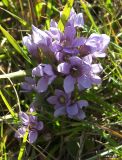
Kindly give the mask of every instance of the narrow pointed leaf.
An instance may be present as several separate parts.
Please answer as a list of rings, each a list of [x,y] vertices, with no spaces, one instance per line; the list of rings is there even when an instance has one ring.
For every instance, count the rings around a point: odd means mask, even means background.
[[[11,113],[12,117],[14,117],[15,119],[16,116],[12,108],[3,94],[1,90],[0,92],[0,95],[6,106],[10,113]]]
[[[29,57],[25,54],[19,45],[13,37],[0,25],[0,29],[4,35],[15,49],[16,49],[16,51],[22,55],[28,62],[32,64]]]
[[[23,158],[24,153],[26,148],[26,144],[28,135],[28,130],[27,130],[24,135],[21,147],[20,148],[19,155],[18,156],[18,160],[22,160]]]
[[[13,13],[1,7],[0,8],[0,9],[4,10],[6,12],[16,19],[23,25],[25,26],[26,24],[27,26],[27,22]],[[6,0],[6,2],[7,2],[7,1]]]

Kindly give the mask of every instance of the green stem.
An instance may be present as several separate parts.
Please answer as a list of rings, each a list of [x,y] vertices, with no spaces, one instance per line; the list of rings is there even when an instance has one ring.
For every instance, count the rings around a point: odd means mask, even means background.
[[[20,77],[28,75],[27,74],[27,72],[23,70],[22,70],[15,72],[6,74],[0,75],[0,79],[11,78]]]

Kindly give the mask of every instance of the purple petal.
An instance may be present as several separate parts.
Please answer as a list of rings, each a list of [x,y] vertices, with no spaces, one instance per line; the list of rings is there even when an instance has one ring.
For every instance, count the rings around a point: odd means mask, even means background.
[[[82,77],[78,78],[78,84],[84,87],[85,88],[91,88],[91,83],[92,83],[91,79],[87,76],[83,75]]]
[[[37,123],[37,117],[32,115],[29,116],[30,123],[35,124]]]
[[[17,138],[22,138],[24,135],[26,131],[26,127],[22,127],[20,128],[16,131],[15,136]]]
[[[86,89],[87,88],[85,88],[78,83],[77,85],[80,92],[81,91],[82,91]]]
[[[87,46],[85,43],[87,42],[84,42],[84,45],[81,45],[79,49],[80,51],[80,56],[83,57],[88,55],[92,53],[94,50],[92,52],[92,47],[91,46]],[[86,41],[88,40],[84,40]]]
[[[100,84],[101,84],[101,78],[100,77],[96,75],[92,75],[91,77],[92,83],[97,85]]]
[[[39,65],[33,69],[32,72],[32,76],[39,76],[37,77],[43,76],[44,72],[43,74],[43,66]]]
[[[32,143],[36,141],[38,134],[39,133],[35,130],[31,131],[30,130],[28,138],[30,143]]]
[[[29,117],[26,113],[22,112],[19,113],[19,118],[21,119],[22,123],[22,124],[27,125],[29,124]]]
[[[102,64],[92,64],[92,72],[94,73],[98,73],[102,71],[103,69],[101,65]]]
[[[31,35],[27,35],[29,36],[24,36],[22,39],[23,46],[24,45],[28,47],[30,45],[32,45],[32,39]]]
[[[38,81],[37,86],[37,90],[39,93],[42,92],[46,91],[48,87],[48,79],[43,77]]]
[[[94,52],[93,55],[93,57],[98,57],[102,58],[106,57],[106,53],[102,52]]]
[[[75,79],[69,75],[70,76],[67,76],[64,80],[64,86],[63,84],[65,92],[67,93],[71,93],[74,89]]]
[[[55,41],[52,43],[51,50],[51,51],[55,53],[56,54],[58,52],[62,51],[62,47],[63,48],[60,43],[59,41]]]
[[[69,25],[71,25],[75,27],[83,27],[84,24],[83,15],[82,13],[76,14],[76,13],[73,8],[70,13],[70,16],[68,22],[66,23],[67,27]]]
[[[46,66],[45,64],[44,71],[45,73],[50,76],[53,75],[54,75],[52,68],[52,66],[48,64]]]
[[[63,53],[61,52],[57,52],[56,54],[55,52],[55,56],[58,61],[63,61]]]
[[[81,66],[83,62],[82,63],[82,59],[80,59],[80,58],[76,56],[73,56],[69,58],[71,65],[77,65]]]
[[[70,12],[70,17],[71,17],[76,14],[76,13],[73,7]]]
[[[79,108],[82,109],[82,107],[87,107],[88,106],[88,102],[85,100],[81,100],[77,102]]]
[[[103,43],[102,44],[101,51],[105,51],[105,50],[108,46],[108,45],[110,42],[110,37],[105,34],[102,34],[102,36],[103,42],[102,40]]]
[[[57,96],[52,96],[48,98],[47,101],[51,104],[56,104],[57,102]]]
[[[66,37],[66,39],[72,41],[72,39],[74,39],[76,33],[76,29],[72,26],[67,26],[66,28],[65,26],[64,34]]]
[[[56,77],[55,75],[48,78],[48,85],[49,85],[53,82]]]
[[[38,130],[42,130],[44,127],[44,125],[42,121],[39,121],[37,124],[36,130],[37,129]]]
[[[86,116],[84,112],[85,111],[80,110],[77,115],[76,118],[79,120],[83,120]]]
[[[66,114],[65,107],[61,107],[57,109],[56,109],[54,113],[54,117],[59,117],[57,116],[65,115]]]
[[[59,29],[54,27],[50,27],[50,31],[49,29],[48,34],[55,40],[60,41],[60,40],[62,36],[62,34]]]
[[[86,45],[91,46],[93,50],[92,53],[94,50],[94,52],[98,51],[99,52],[104,52],[104,51],[108,45],[110,41],[110,37],[104,34],[98,34],[95,33],[91,34],[86,43]]]
[[[30,106],[30,110],[31,114],[33,112],[35,112],[35,109],[33,101]]]
[[[93,34],[92,33],[86,42],[86,43],[85,43],[86,45],[91,47],[95,49],[97,49],[98,42],[100,41],[100,37],[99,36],[96,36],[96,34],[93,33]],[[98,35],[98,34],[97,35]],[[100,44],[99,45],[100,45]]]
[[[22,82],[24,83],[21,83],[21,88],[24,90],[29,91],[27,92],[32,91],[33,87],[32,89],[32,85],[26,82]]]
[[[92,62],[92,55],[91,54],[82,58],[83,60],[84,61],[90,65]]]
[[[104,51],[108,45],[110,41],[110,37],[105,34],[98,34],[95,33],[91,34],[92,35],[88,38],[94,39],[97,43],[97,47],[99,48],[99,51]]]
[[[34,43],[32,40],[32,38],[30,34],[29,36],[27,36],[23,37],[22,42],[23,40],[23,45],[25,45],[30,53],[34,56],[36,57],[38,54],[38,46],[35,44]]]
[[[83,61],[82,68],[82,74],[89,74],[91,71],[91,65],[89,64],[85,61]]]
[[[74,105],[70,106],[69,105],[66,109],[68,114],[72,116],[77,114],[78,112],[78,107],[76,103]]]
[[[66,94],[64,92],[64,91],[57,89],[55,89],[55,95],[58,96]]]
[[[57,68],[58,72],[60,72],[64,74],[69,74],[70,66],[71,65],[65,62],[64,63],[60,63]]]
[[[31,77],[25,77],[25,81],[27,81],[29,83],[34,84],[35,82],[35,80]]]
[[[80,13],[76,15],[74,21],[74,27],[80,27],[78,28],[83,27],[84,23],[83,15],[84,14]]]
[[[32,33],[34,43],[39,45],[43,45],[48,46],[48,41],[51,40],[51,37],[48,36],[48,34],[34,26],[33,24],[32,27],[32,31],[33,35]]]
[[[68,53],[70,55],[77,55],[79,52],[80,51],[76,48],[68,48],[64,47],[63,50],[63,52]]]
[[[50,27],[54,27],[57,28],[58,24],[52,19],[51,18]]]
[[[85,38],[81,37],[79,38],[75,38],[72,43],[73,48],[74,47],[77,47],[83,45],[86,40]]]

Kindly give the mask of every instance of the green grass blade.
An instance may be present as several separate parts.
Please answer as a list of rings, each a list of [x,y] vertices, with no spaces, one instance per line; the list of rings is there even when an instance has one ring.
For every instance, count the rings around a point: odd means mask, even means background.
[[[22,145],[21,145],[18,157],[18,160],[22,160],[22,158],[24,154],[27,140],[28,135],[28,131],[26,131],[23,138]]]
[[[7,7],[9,6],[9,4],[8,0],[2,0],[3,4]]]
[[[3,156],[2,157],[3,153],[3,123],[0,123],[0,140],[1,138],[0,145],[0,150],[1,154],[0,159],[1,160]]]
[[[15,49],[16,49],[16,51],[22,55],[28,62],[32,64],[29,58],[23,51],[19,45],[13,37],[0,25],[0,29],[4,35]]]
[[[0,90],[0,95],[5,104],[12,116],[12,117],[16,118],[14,117],[16,116],[12,108],[5,97],[1,91]]]
[[[9,11],[1,7],[0,8],[1,9],[6,12],[19,21],[22,25],[26,26],[27,24],[27,22],[13,13],[12,13]]]
[[[46,15],[47,15],[46,25],[46,29],[49,29],[50,25],[50,18],[52,5],[52,0],[48,0],[47,5],[47,11]]]
[[[86,14],[89,18],[93,26],[96,30],[98,33],[99,31],[99,30],[90,12],[88,8],[86,3],[84,2],[86,1],[80,0],[82,6]]]
[[[106,5],[111,5],[112,3],[112,1],[110,0],[106,0]]]
[[[65,24],[67,21],[70,14],[70,12],[74,2],[74,0],[68,0],[62,12],[62,14],[58,24],[58,28],[62,31],[64,31],[64,28]]]
[[[21,53],[21,50],[15,39],[0,25],[0,29],[4,35],[15,49],[20,53]]]

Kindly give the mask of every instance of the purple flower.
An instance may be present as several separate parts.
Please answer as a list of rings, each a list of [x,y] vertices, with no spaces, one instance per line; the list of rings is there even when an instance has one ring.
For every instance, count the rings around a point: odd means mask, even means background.
[[[50,28],[50,34],[53,38],[54,39],[56,40],[54,42],[53,40],[52,47],[52,51],[53,51],[55,55],[57,60],[59,61],[63,61],[68,56],[77,55],[79,52],[78,47],[84,44],[84,38],[80,37],[79,38],[75,37],[76,35],[76,28],[75,30],[74,26],[68,26],[66,27],[65,28],[64,33],[60,32],[60,30],[56,28]]]
[[[55,110],[54,115],[54,117],[57,117],[62,115],[66,115],[70,118],[74,119],[81,120],[85,118],[85,114],[82,109],[84,107],[88,106],[88,102],[84,100],[81,100],[74,103],[72,103],[70,97],[71,99],[71,94],[68,94],[64,92],[61,90],[56,89],[55,91],[55,95],[54,96],[50,96],[47,100],[50,104],[54,105]]]
[[[98,34],[95,33],[91,34],[89,38],[85,41],[84,45],[81,45],[80,50],[80,54],[82,58],[83,56],[91,54],[93,57],[101,57],[101,58],[106,56],[106,55],[105,51],[110,41],[110,37],[105,34]]]
[[[32,56],[36,57],[40,56],[38,54],[38,49],[37,45],[33,42],[32,37],[30,34],[28,36],[24,36],[22,40],[23,41],[23,45],[25,45],[30,53],[32,54]]]
[[[36,84],[35,79],[34,79],[30,77],[25,77],[25,83],[24,81],[21,85],[21,88],[25,90],[24,92],[30,92],[34,90],[36,90]]]
[[[70,100],[71,94],[67,94],[63,91],[58,89],[55,90],[55,95],[54,96],[50,96],[47,100],[50,104],[54,105],[54,107],[56,110],[54,114],[55,116],[59,116],[60,115],[65,114],[65,110],[62,109],[67,107],[66,106],[70,104]]]
[[[42,92],[46,91],[48,87],[48,84],[49,86],[52,82],[56,77],[56,76],[53,71],[52,66],[49,64],[40,64],[32,70],[32,76],[37,77],[42,77],[38,80],[37,84],[36,89],[39,93]]]
[[[52,38],[44,31],[41,30],[37,28],[33,25],[32,26],[32,35],[30,35],[23,37],[23,44],[27,47],[29,51],[32,55],[32,56],[39,57],[39,52],[38,54],[39,49],[40,49],[45,53],[49,51],[50,51],[50,46],[52,42]]]
[[[88,106],[88,102],[85,100],[80,100],[66,107],[66,111],[69,118],[74,119],[81,120],[85,118],[86,117],[84,111],[83,112],[83,107],[87,107]]]
[[[20,138],[22,138],[27,130],[29,130],[29,132],[28,139],[30,143],[32,143],[36,141],[38,135],[38,131],[42,130],[43,128],[43,122],[41,121],[37,121],[37,117],[32,115],[27,115],[26,113],[22,112],[20,112],[19,115],[20,121],[21,119],[22,126],[16,131],[15,136],[15,137]],[[35,111],[34,107],[31,107],[30,110],[31,113]]]
[[[75,8],[72,8],[70,14],[70,15],[66,24],[66,26],[71,26],[80,28],[84,26],[84,24],[83,13],[78,13],[77,15],[74,9]],[[50,27],[58,27],[58,24],[53,20],[51,20]],[[62,12],[60,12],[60,18],[62,16]]]
[[[66,24],[66,26],[67,26],[71,25],[69,26],[79,27],[80,28],[84,26],[84,24],[83,13],[78,13],[77,15],[75,11],[72,7],[69,18]]]
[[[65,79],[64,80],[64,89],[66,93],[69,93],[73,91],[75,83],[77,83],[79,91],[80,90],[82,90],[84,88],[89,88],[93,85],[91,84],[100,84],[101,82],[101,78],[95,74],[98,73],[102,70],[102,66],[99,64],[91,64],[89,60],[86,61],[76,56],[73,56],[69,58],[69,63],[65,62],[59,64],[57,68],[58,72],[63,73],[65,75],[67,75]]]

